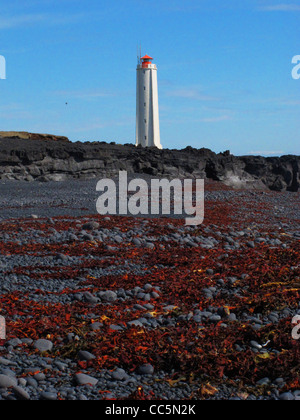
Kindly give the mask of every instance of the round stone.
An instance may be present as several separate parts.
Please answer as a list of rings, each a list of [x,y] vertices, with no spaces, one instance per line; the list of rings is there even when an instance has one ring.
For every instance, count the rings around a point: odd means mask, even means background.
[[[95,378],[88,375],[81,373],[79,373],[75,375],[75,381],[76,381],[78,385],[90,385],[95,386],[98,382],[99,381]]]
[[[82,228],[85,230],[91,230],[98,229],[100,225],[98,225],[100,224],[94,221],[89,221],[91,222],[86,222],[88,223],[83,224]]]
[[[109,290],[105,292],[101,295],[101,297],[102,299],[108,302],[115,302],[113,301],[117,300],[117,294],[113,291]]]
[[[145,365],[141,365],[138,369],[138,373],[142,375],[147,375],[151,374],[150,375],[154,373],[154,367],[150,364],[143,364]]]
[[[116,380],[121,381],[125,378],[126,378],[127,375],[123,368],[117,368],[112,374],[112,378]]]
[[[40,398],[43,400],[48,400],[52,401],[57,400],[57,393],[53,392],[45,391],[41,393]]]
[[[23,400],[29,400],[30,398],[29,394],[21,387],[19,386],[14,386],[13,389],[14,393],[18,399]]]
[[[53,347],[53,343],[51,341],[44,339],[39,339],[34,342],[34,347],[41,352],[44,352],[51,351]]]
[[[279,398],[281,400],[294,400],[295,398],[291,392],[286,392],[281,394],[280,393]]]
[[[0,388],[6,388],[13,387],[17,386],[17,380],[14,378],[10,376],[2,374],[0,374]]]
[[[91,352],[81,350],[80,352],[79,350],[78,356],[80,360],[85,361],[89,361],[96,358],[95,357],[93,354],[89,353]]]
[[[219,322],[221,320],[221,316],[219,315],[215,315],[217,314],[210,316],[209,319],[211,322]]]

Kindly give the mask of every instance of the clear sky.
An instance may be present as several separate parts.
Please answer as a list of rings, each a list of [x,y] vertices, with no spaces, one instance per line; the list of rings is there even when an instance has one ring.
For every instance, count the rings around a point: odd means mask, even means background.
[[[66,135],[73,141],[114,141],[118,143],[135,143],[135,104],[137,45],[142,44],[142,54],[150,54],[158,68],[158,77],[161,141],[164,148],[206,147],[218,152],[229,149],[234,154],[261,154],[266,155],[299,154],[300,134],[300,81],[291,77],[293,55],[300,55],[300,0],[31,0],[1,0],[0,27],[0,54],[6,58],[6,80],[0,80],[0,131],[15,130]]]

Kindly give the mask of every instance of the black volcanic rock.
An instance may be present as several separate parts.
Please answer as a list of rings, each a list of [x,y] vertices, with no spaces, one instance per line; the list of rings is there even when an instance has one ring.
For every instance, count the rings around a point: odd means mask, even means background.
[[[46,182],[53,180],[59,181],[74,178],[87,178],[116,176],[120,170],[125,170],[130,174],[145,174],[155,177],[162,177],[171,178],[178,177],[201,178],[210,178],[238,188],[257,188],[262,189],[298,191],[300,180],[300,157],[292,155],[277,157],[245,156],[232,156],[229,151],[217,154],[206,148],[197,149],[190,147],[180,150],[134,147],[132,144],[120,145],[113,143],[97,142],[73,143],[63,138],[56,138],[54,142],[49,136],[41,139],[36,134],[33,141],[16,137],[5,138],[0,136],[0,179],[9,179]]]

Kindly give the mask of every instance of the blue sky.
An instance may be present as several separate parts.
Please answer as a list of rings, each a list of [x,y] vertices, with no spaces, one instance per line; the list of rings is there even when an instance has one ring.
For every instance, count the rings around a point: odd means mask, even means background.
[[[158,69],[161,141],[164,148],[206,147],[218,152],[229,149],[234,154],[261,154],[266,155],[299,154],[300,134],[300,81],[291,77],[293,55],[300,55],[300,0],[66,0],[1,0],[0,27],[0,55],[5,56],[7,79],[0,81],[0,131],[17,130],[65,135],[73,141],[115,141],[122,144],[135,142],[135,102],[137,45],[142,44],[142,54],[151,54]]]

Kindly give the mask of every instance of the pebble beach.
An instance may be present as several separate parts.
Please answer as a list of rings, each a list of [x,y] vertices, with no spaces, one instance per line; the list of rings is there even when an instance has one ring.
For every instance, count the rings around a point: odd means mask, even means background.
[[[230,399],[239,400],[300,400],[299,366],[300,341],[292,337],[293,321],[300,313],[299,244],[300,192],[284,192],[236,190],[214,181],[205,181],[205,220],[200,226],[187,226],[181,217],[138,217],[99,215],[96,211],[96,180],[71,180],[62,182],[32,183],[17,181],[0,181],[0,315],[4,317],[6,325],[6,339],[0,342],[0,400],[150,400]]]

